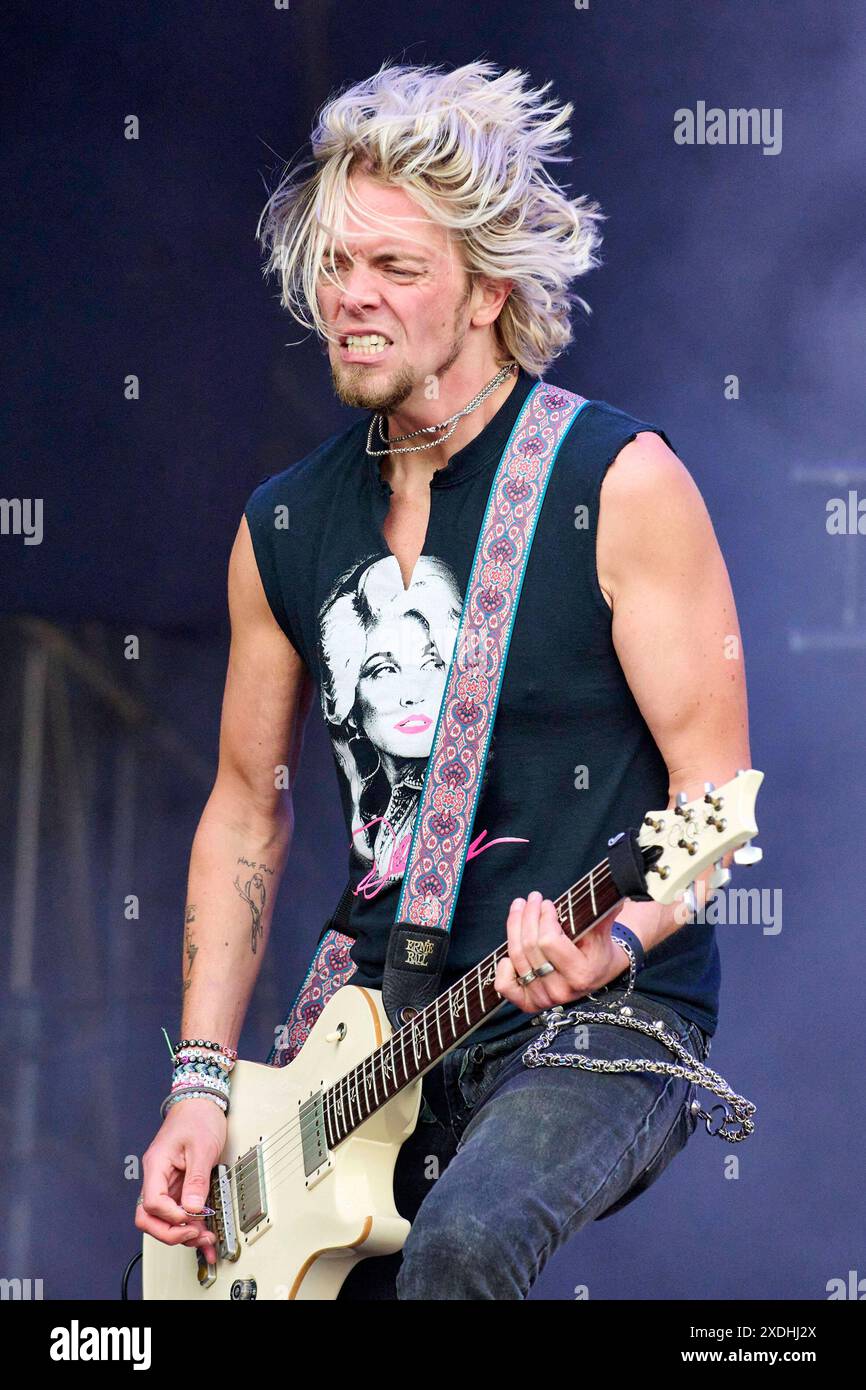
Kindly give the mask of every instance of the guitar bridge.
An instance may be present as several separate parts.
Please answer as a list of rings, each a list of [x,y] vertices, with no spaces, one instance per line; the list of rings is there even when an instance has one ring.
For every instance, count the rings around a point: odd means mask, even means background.
[[[218,1243],[217,1249],[219,1257],[233,1262],[239,1257],[240,1249],[235,1220],[228,1166],[219,1164],[212,1174],[209,1204],[214,1208],[215,1215],[207,1220],[207,1224],[217,1237]]]

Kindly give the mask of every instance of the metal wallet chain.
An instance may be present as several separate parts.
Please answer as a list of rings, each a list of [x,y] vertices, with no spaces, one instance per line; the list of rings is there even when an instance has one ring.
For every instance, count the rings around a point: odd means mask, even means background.
[[[572,1009],[566,1014],[562,1012],[564,1005],[557,1005],[542,1014],[547,1024],[544,1031],[521,1055],[526,1066],[573,1066],[587,1071],[607,1073],[648,1072],[685,1079],[719,1096],[722,1103],[713,1106],[710,1112],[705,1111],[696,1100],[692,1102],[691,1114],[704,1119],[707,1132],[731,1143],[741,1142],[754,1131],[755,1105],[737,1094],[719,1074],[696,1059],[674,1034],[665,1032],[662,1020],[649,1024],[633,1017],[606,1015],[590,1010]],[[574,1054],[540,1054],[552,1042],[559,1028],[599,1022],[630,1028],[660,1041],[681,1060],[681,1064],[661,1062],[650,1059],[593,1059]]]

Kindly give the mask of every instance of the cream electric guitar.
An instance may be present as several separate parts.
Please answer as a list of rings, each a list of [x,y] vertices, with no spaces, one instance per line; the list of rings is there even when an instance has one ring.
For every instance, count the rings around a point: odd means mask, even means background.
[[[348,1273],[359,1260],[400,1251],[411,1228],[393,1204],[393,1176],[399,1149],[415,1129],[421,1102],[421,1077],[505,1003],[492,987],[498,962],[508,954],[505,943],[398,1030],[392,1031],[379,991],[347,984],[330,997],[296,1058],[283,1068],[242,1061],[233,1069],[226,1146],[213,1173],[208,1204],[217,1213],[207,1221],[218,1237],[218,1261],[210,1266],[200,1252],[143,1235],[143,1296],[145,1300],[335,1299]],[[716,863],[709,887],[720,887],[731,877],[720,861],[732,849],[736,863],[755,863],[762,853],[748,843],[757,832],[753,808],[764,774],[751,769],[688,803],[681,794],[674,808],[646,815],[637,838],[649,893],[659,903],[672,903],[706,867]],[[622,901],[605,859],[554,902],[563,928],[575,941]]]

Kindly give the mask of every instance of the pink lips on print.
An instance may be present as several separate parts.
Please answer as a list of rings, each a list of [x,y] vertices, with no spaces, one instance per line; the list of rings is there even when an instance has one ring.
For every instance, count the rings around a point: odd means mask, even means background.
[[[394,727],[402,732],[413,734],[423,732],[431,726],[433,722],[430,718],[422,714],[413,714],[396,724]]]

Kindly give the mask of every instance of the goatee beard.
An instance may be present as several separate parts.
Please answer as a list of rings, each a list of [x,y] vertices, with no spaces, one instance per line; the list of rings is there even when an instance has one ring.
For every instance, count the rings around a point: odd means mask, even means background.
[[[397,408],[409,398],[416,385],[414,376],[409,368],[404,365],[396,369],[392,375],[377,383],[370,380],[369,373],[363,366],[334,368],[333,363],[331,369],[333,389],[339,400],[350,407],[387,413]]]

